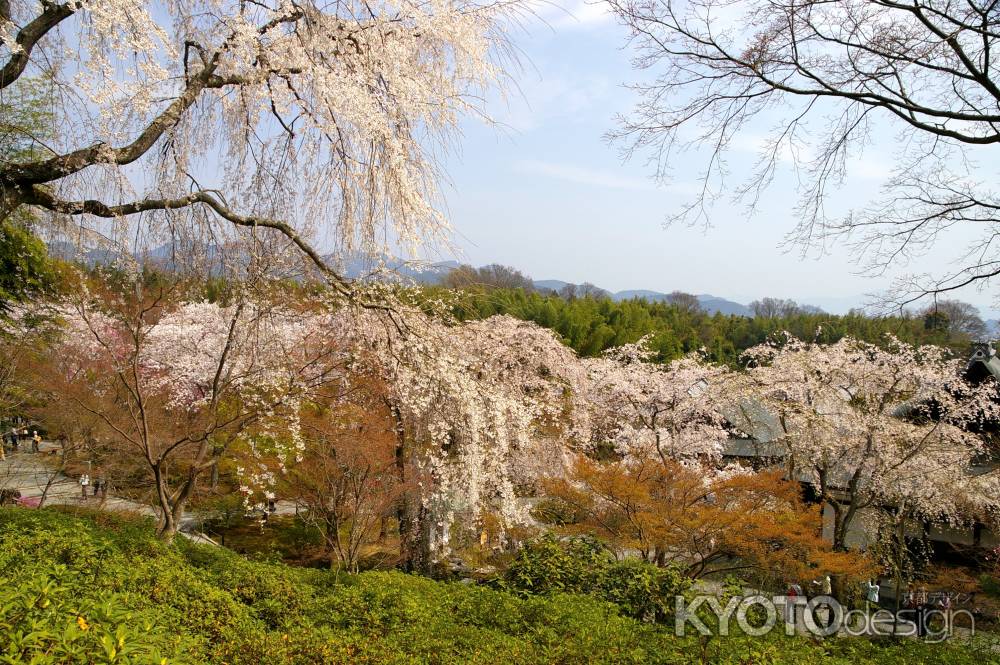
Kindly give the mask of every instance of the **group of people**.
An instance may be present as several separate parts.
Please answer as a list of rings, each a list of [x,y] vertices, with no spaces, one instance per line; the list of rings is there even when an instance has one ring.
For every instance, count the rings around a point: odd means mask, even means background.
[[[808,594],[799,583],[790,583],[786,591],[785,618],[786,623],[796,623],[798,619],[798,614],[796,610],[796,603],[806,599],[822,596],[833,598],[832,581],[829,575],[821,579],[813,580],[808,584],[809,590]],[[830,611],[824,611],[820,617],[826,622],[832,619]]]
[[[92,495],[95,497],[100,496],[102,501],[107,497],[107,481],[103,478],[91,479],[89,474],[85,473],[80,476],[78,481],[81,488],[81,499],[86,500],[88,496],[88,487],[92,488]]]
[[[39,452],[42,438],[37,431],[32,431],[30,434],[26,428],[13,428],[4,433],[0,442],[0,459],[4,459],[8,450],[15,453],[19,450],[22,443],[30,442],[31,448],[31,452]]]
[[[910,587],[902,598],[898,619],[915,623],[917,637],[924,637],[928,634],[929,620],[934,611],[946,612],[953,609],[953,599],[949,592],[929,594],[924,586],[916,590]],[[822,596],[832,597],[832,586],[830,576],[811,581],[807,592],[802,585],[795,583],[789,584],[785,593],[788,600],[786,604],[786,621],[791,622],[795,620],[794,608],[796,600]],[[866,609],[870,612],[879,610],[881,587],[878,580],[873,578],[862,583],[862,593]]]

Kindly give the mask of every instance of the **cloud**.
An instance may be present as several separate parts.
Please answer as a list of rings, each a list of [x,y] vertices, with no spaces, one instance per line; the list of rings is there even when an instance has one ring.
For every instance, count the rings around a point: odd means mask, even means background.
[[[531,174],[583,185],[635,191],[653,191],[657,189],[654,183],[650,180],[629,177],[609,170],[595,169],[568,164],[553,163],[535,160],[521,160],[514,163],[514,169],[521,173]]]
[[[879,156],[871,156],[869,157],[862,157],[848,162],[848,174],[863,179],[880,180],[884,180],[890,177],[893,172],[893,166]]]
[[[774,149],[773,141],[771,137],[746,131],[742,131],[734,135],[729,142],[729,147],[736,151],[753,154],[758,157],[765,155],[769,158]],[[787,141],[783,141],[778,148],[776,155],[777,161],[787,163],[794,163],[796,156],[791,146]],[[798,153],[800,159],[804,157],[801,152]]]

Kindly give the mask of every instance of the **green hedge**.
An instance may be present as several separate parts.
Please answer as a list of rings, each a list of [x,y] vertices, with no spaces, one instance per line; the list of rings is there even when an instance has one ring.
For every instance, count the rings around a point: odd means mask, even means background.
[[[617,561],[596,541],[586,538],[558,539],[550,535],[524,546],[504,571],[496,586],[504,590],[523,595],[543,595],[555,593],[589,594],[615,604],[623,615],[642,620],[665,622],[672,619],[676,596],[687,594],[691,587],[691,580],[674,567],[661,568],[637,560]]]
[[[589,595],[568,594],[549,588],[543,596],[458,583],[444,583],[391,571],[339,577],[331,572],[249,561],[224,549],[193,545],[182,540],[168,547],[152,538],[152,524],[102,516],[76,516],[57,511],[0,508],[0,663],[316,663],[689,663],[701,661],[715,663],[988,663],[993,656],[950,645],[931,646],[910,642],[880,647],[863,640],[836,639],[819,642],[776,635],[758,639],[741,636],[700,641],[696,637],[676,638],[668,627],[629,618],[647,574],[641,569],[615,569],[594,591],[599,596],[612,587],[621,595],[614,604]]]

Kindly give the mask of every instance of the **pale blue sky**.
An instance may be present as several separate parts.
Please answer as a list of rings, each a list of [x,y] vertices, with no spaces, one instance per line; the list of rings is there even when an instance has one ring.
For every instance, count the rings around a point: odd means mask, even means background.
[[[490,112],[506,126],[503,130],[467,121],[458,153],[445,162],[452,186],[445,191],[463,260],[478,265],[497,262],[515,266],[535,278],[589,281],[613,291],[638,288],[709,293],[743,302],[765,296],[786,297],[840,311],[865,300],[865,295],[888,287],[889,277],[878,280],[857,276],[845,249],[833,248],[825,257],[804,259],[778,247],[793,225],[794,175],[781,174],[755,217],[748,220],[744,210],[723,201],[712,210],[712,228],[663,227],[664,219],[685,201],[697,173],[683,174],[688,159],[677,163],[680,182],[660,187],[649,178],[652,168],[638,158],[623,164],[616,149],[601,137],[614,126],[614,114],[629,111],[634,96],[621,85],[637,77],[630,65],[625,31],[598,7],[574,0],[567,14],[550,7],[540,12],[550,27],[537,21],[514,39],[525,60],[509,103],[491,103]],[[849,185],[834,198],[833,206],[872,199],[889,167],[891,141],[867,150],[861,161],[853,163]],[[749,133],[740,142],[747,150],[735,152],[730,164],[735,175],[749,173],[758,136]],[[958,296],[980,306],[984,315],[994,316],[993,295],[972,290]],[[929,257],[908,271],[942,270],[941,258]],[[954,239],[944,250],[954,251],[963,241]]]

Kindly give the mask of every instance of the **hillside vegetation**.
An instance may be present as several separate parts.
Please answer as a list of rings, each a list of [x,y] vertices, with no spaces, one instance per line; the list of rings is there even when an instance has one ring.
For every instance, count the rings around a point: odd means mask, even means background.
[[[959,335],[949,335],[945,323],[916,316],[896,317],[871,317],[856,313],[837,315],[820,312],[800,311],[787,316],[752,317],[707,313],[703,310],[637,298],[618,302],[606,297],[579,297],[568,299],[555,295],[516,289],[467,289],[450,295],[454,315],[461,320],[480,319],[503,313],[556,331],[563,341],[583,356],[594,356],[607,349],[636,341],[645,335],[652,335],[651,347],[663,362],[704,347],[710,360],[733,365],[743,351],[786,331],[801,339],[830,344],[848,336],[874,343],[882,342],[888,333],[913,344],[927,343],[948,346],[960,352],[966,351],[968,340]],[[442,290],[430,289],[431,294],[441,295]]]
[[[155,539],[151,523],[98,514],[75,515],[49,510],[1,509],[0,514],[0,632],[5,643],[0,663],[692,663],[985,663],[991,658],[966,647],[905,642],[881,647],[863,640],[834,639],[821,642],[783,636],[714,638],[674,637],[672,626],[643,623],[622,615],[619,606],[587,596],[555,593],[543,596],[509,593],[471,584],[448,583],[392,572],[343,575],[245,559],[225,549],[181,543],[166,545]]]

